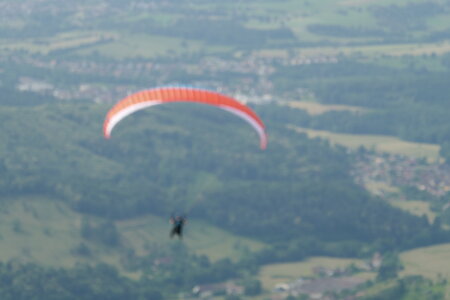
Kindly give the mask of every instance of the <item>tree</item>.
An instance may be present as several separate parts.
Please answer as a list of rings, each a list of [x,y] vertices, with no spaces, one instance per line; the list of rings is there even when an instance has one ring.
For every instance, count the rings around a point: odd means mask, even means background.
[[[261,283],[259,280],[253,279],[249,279],[244,281],[244,291],[245,295],[250,296],[254,296],[260,294],[262,290]]]
[[[389,253],[384,256],[380,267],[377,276],[377,280],[382,281],[384,281],[392,279],[397,278],[398,274],[398,270],[399,271],[403,268],[401,262],[397,253]]]

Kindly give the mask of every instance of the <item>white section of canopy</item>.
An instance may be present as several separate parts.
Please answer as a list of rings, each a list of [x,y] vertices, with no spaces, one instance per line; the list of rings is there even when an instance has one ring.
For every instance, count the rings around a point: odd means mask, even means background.
[[[219,107],[233,114],[234,114],[248,122],[255,130],[258,134],[260,139],[260,145],[261,149],[265,149],[267,145],[267,136],[263,127],[257,122],[249,115],[244,112],[232,107],[221,105],[219,105]]]
[[[162,101],[155,100],[151,100],[153,101],[144,102],[131,105],[121,110],[112,116],[108,121],[106,125],[105,132],[104,130],[105,137],[109,138],[114,127],[123,119],[129,115],[133,113],[142,109],[163,103]]]

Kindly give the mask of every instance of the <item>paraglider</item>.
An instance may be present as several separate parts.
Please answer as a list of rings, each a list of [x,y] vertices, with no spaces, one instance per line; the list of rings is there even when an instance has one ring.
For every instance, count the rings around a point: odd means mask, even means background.
[[[118,102],[107,114],[103,128],[104,137],[108,139],[111,135],[113,128],[122,120],[129,115],[145,108],[161,104],[177,102],[185,102],[205,104],[217,107],[227,111],[243,119],[251,125],[257,133],[259,137],[261,149],[265,149],[267,145],[267,135],[265,131],[265,125],[255,112],[247,106],[228,96],[215,92],[203,89],[186,87],[160,87],[152,89],[141,91],[130,95]]]
[[[170,233],[170,237],[173,238],[175,234],[176,235],[180,238],[178,239],[182,239],[183,234],[183,230],[184,226],[187,222],[187,218],[184,216],[176,216],[176,217],[172,215],[170,219],[170,223],[174,226],[173,227]]]

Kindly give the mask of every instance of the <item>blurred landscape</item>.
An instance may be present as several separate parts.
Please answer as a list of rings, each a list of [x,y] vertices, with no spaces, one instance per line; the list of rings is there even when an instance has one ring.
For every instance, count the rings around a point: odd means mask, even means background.
[[[79,0],[68,3],[52,0],[0,1],[0,299],[46,299],[203,299],[226,300],[251,299],[365,299],[450,299],[450,118],[450,2],[445,0],[177,0]],[[119,124],[110,140],[103,139],[102,126],[106,113],[118,100],[137,91],[166,85],[188,85],[227,94],[250,106],[264,121],[270,139],[266,151],[259,150],[256,133],[238,118],[215,108],[181,103],[147,109],[132,115]],[[170,215],[186,214],[189,220],[183,240],[170,239]]]

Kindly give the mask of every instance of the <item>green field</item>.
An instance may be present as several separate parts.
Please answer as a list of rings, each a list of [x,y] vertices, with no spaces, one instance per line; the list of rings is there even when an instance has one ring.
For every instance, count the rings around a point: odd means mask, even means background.
[[[345,105],[330,105],[322,104],[317,102],[305,101],[290,101],[288,102],[281,102],[280,104],[289,106],[290,107],[305,110],[308,114],[313,115],[317,115],[325,113],[331,111],[341,111],[360,112],[364,112],[368,110],[360,107]]]
[[[265,246],[263,243],[251,240],[247,238],[239,237],[200,221],[192,221],[187,224],[184,240],[188,248],[199,254],[206,255],[213,261],[226,257],[236,259],[244,252],[248,250],[253,251],[260,250]],[[146,254],[145,246],[149,244],[159,243],[178,242],[177,240],[169,241],[168,234],[170,227],[168,220],[158,217],[152,216],[149,216],[127,221],[118,222],[118,227],[124,239],[133,246],[139,254]]]
[[[121,34],[119,38],[115,40],[105,44],[93,46],[77,51],[78,54],[89,54],[97,52],[108,57],[113,57],[119,59],[131,58],[136,57],[153,58],[158,56],[173,55],[180,55],[192,52],[204,51],[208,53],[221,52],[229,51],[229,48],[225,47],[209,46],[204,43],[197,41],[185,41],[180,38],[143,34]]]
[[[118,38],[117,34],[109,32],[90,32],[74,31],[60,34],[55,36],[42,38],[16,39],[5,39],[0,41],[0,50],[5,51],[15,51],[24,50],[33,53],[47,54],[52,51],[69,49],[81,47],[86,47],[107,40],[114,40]]]
[[[373,149],[380,152],[385,152],[394,154],[398,154],[420,158],[426,158],[431,161],[440,160],[439,152],[440,146],[432,144],[408,142],[392,136],[374,135],[366,135],[346,134],[334,133],[330,132],[296,127],[291,126],[292,129],[298,132],[307,134],[311,138],[321,138],[329,140],[333,144],[338,144],[352,149],[356,149],[362,146],[369,149]]]
[[[94,263],[104,262],[114,265],[121,269],[120,258],[127,249],[132,249],[136,255],[141,256],[148,254],[150,245],[165,245],[183,242],[195,253],[206,255],[213,261],[226,257],[236,259],[245,252],[258,250],[264,247],[263,243],[234,235],[200,221],[192,220],[187,224],[184,241],[169,240],[170,223],[166,219],[154,216],[147,216],[127,221],[116,222],[121,241],[118,247],[107,247],[95,241],[83,239],[80,232],[81,222],[84,216],[73,211],[63,203],[43,197],[24,197],[20,199],[11,199],[0,210],[0,261],[8,261],[35,262],[44,265],[58,267],[70,267],[79,262]],[[92,254],[88,257],[81,257],[73,254],[73,250],[82,243],[87,244]],[[102,220],[92,217],[90,221],[97,222]]]
[[[402,209],[409,212],[414,215],[420,216],[425,215],[428,219],[430,223],[433,223],[436,216],[436,213],[433,212],[430,207],[430,203],[422,201],[414,200],[392,200],[388,202],[394,206]]]
[[[431,278],[436,278],[440,276],[450,279],[450,244],[443,244],[441,245],[433,246],[416,249],[402,253],[400,257],[404,265],[404,270],[400,273],[403,275],[419,274]]]
[[[433,246],[416,249],[402,253],[400,256],[404,269],[401,273],[402,276],[411,275],[421,275],[433,279],[443,278],[450,281],[450,244],[443,244],[441,245]],[[450,286],[447,284],[446,295],[445,299],[450,299]]]
[[[1,249],[0,254],[2,261],[10,260],[27,261],[38,261],[50,265],[68,266],[73,265],[74,260],[68,253],[76,244],[80,240],[76,225],[80,223],[79,218],[65,207],[53,202],[49,202],[45,199],[34,197],[27,201],[21,199],[10,204],[2,207],[0,222]]]

